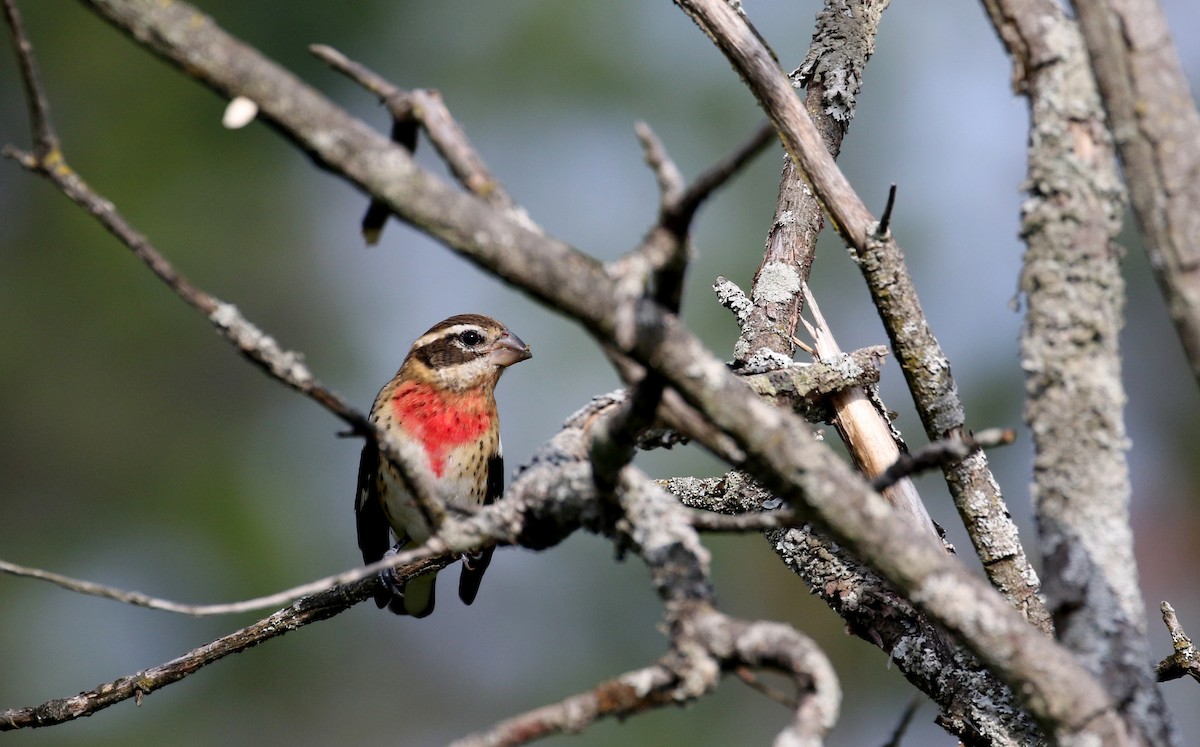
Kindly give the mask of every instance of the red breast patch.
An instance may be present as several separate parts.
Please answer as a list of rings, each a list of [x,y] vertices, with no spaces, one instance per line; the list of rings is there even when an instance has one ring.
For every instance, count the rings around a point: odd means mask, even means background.
[[[479,439],[490,428],[493,405],[484,394],[471,392],[446,394],[425,383],[407,382],[396,389],[392,399],[393,412],[399,423],[423,444],[431,470],[439,479],[444,473],[447,456],[456,446]]]

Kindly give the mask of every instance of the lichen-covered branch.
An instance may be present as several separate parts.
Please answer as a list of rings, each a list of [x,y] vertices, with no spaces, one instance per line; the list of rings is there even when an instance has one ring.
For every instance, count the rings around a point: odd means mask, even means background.
[[[724,521],[763,517],[762,528],[767,528],[775,516],[774,527],[765,536],[780,557],[821,598],[845,620],[851,632],[883,650],[905,678],[931,698],[940,708],[939,724],[966,744],[1014,747],[1041,743],[1045,739],[1028,715],[1021,710],[1011,690],[950,641],[887,582],[808,525],[780,529],[780,516],[786,509],[766,510],[780,504],[777,496],[743,473],[731,472],[718,478],[674,478],[662,481],[663,485],[686,505],[722,512],[713,516],[712,528],[724,528]]]
[[[1066,651],[1037,632],[988,587],[935,546],[917,540],[915,531],[896,519],[887,504],[829,448],[813,440],[800,418],[769,406],[743,384],[674,317],[649,301],[637,305],[635,339],[621,351],[663,375],[689,405],[698,409],[746,453],[746,469],[783,498],[804,509],[839,541],[846,543],[918,605],[958,635],[990,667],[1024,695],[1031,711],[1062,739],[1093,734],[1120,743],[1125,731],[1102,687]],[[128,0],[91,0],[87,4],[141,43],[226,96],[243,95],[258,103],[262,117],[322,164],[383,200],[400,216],[493,273],[579,321],[596,336],[614,344],[615,288],[599,263],[561,242],[530,230],[475,197],[453,189],[418,166],[403,149],[351,117],[260,54],[233,39],[185,2],[166,5]],[[771,101],[795,95],[788,80],[772,61],[762,72],[773,77]],[[781,130],[794,154],[801,110],[781,103],[789,113]],[[753,34],[739,24],[721,46],[729,50],[750,40],[761,49]],[[847,221],[846,230],[863,238],[871,222]],[[706,13],[732,10],[722,3],[704,3]]]
[[[811,437],[808,426],[792,413],[767,404],[698,341],[660,299],[623,295],[606,267],[564,243],[547,236],[475,196],[440,181],[414,163],[406,151],[352,117],[252,49],[232,38],[188,4],[132,0],[89,0],[88,5],[151,50],[225,96],[243,96],[256,103],[263,118],[329,171],[342,175],[398,215],[506,281],[573,318],[623,358],[666,381],[661,407],[706,428],[716,449],[886,578],[894,588],[960,639],[1017,692],[1053,737],[1066,741],[1093,739],[1121,745],[1128,735],[1102,686],[1062,648],[1038,633],[987,586],[938,549],[925,544],[845,462]],[[509,541],[533,548],[550,546],[580,526],[627,540],[647,560],[666,606],[680,694],[704,693],[723,660],[715,638],[705,643],[704,630],[714,619],[706,591],[706,570],[687,528],[685,511],[678,515],[628,467],[622,470],[616,493],[631,526],[615,527],[610,502],[595,500],[593,473],[586,459],[590,438],[573,430],[546,447],[520,475],[508,497],[465,521],[449,520],[438,536],[448,550],[468,549],[486,541]],[[748,80],[771,79],[767,107],[794,156],[799,157],[798,136],[808,118],[788,105],[793,89],[768,54],[755,57],[755,71],[741,70]],[[709,21],[722,12],[727,26],[705,26],[731,56],[741,49],[765,50],[759,38],[726,3],[699,0],[682,4]],[[803,652],[792,649],[742,659],[793,671],[797,684],[813,695],[799,703],[830,702],[810,669],[802,673]],[[872,222],[834,211],[842,231],[865,239]],[[807,738],[824,728],[822,718],[805,718],[797,711],[796,739]],[[668,520],[663,524],[636,519],[641,512]],[[523,489],[532,490],[537,500],[523,501]]]
[[[1145,241],[1146,249],[1194,376],[1200,381],[1200,114],[1159,3],[1154,0],[1071,0],[1122,164],[1133,207]]]
[[[1157,665],[1157,676],[1159,681],[1170,681],[1187,675],[1200,682],[1200,653],[1178,620],[1175,610],[1171,604],[1165,601],[1160,604],[1161,614],[1172,640],[1173,653]]]
[[[1018,64],[1022,90],[1030,100],[1029,196],[1022,205],[1022,233],[1027,245],[1021,279],[1027,310],[1021,338],[1022,367],[1026,375],[1026,414],[1035,448],[1032,496],[1036,507],[1046,595],[1059,637],[1100,678],[1145,740],[1159,745],[1172,743],[1163,702],[1154,681],[1130,523],[1130,495],[1119,340],[1124,300],[1120,249],[1115,242],[1125,204],[1112,144],[1082,38],[1076,25],[1055,2],[995,0],[987,4],[994,24]]]
[[[789,153],[860,265],[930,440],[939,440],[963,429],[965,418],[947,359],[926,320],[898,243],[889,235],[876,235],[878,223],[837,167],[828,149],[826,133],[815,126],[758,34],[748,27],[742,14],[730,10],[720,22],[715,15],[700,18],[697,14],[715,3],[678,2],[728,56],[776,126]],[[1035,625],[1049,631],[1050,619],[1038,594],[1040,587],[1036,573],[1026,557],[1015,526],[983,453],[975,453],[963,460],[946,465],[943,470],[960,516],[992,584]],[[738,355],[753,355],[752,345],[741,339]],[[750,328],[755,339],[772,339]],[[862,12],[862,18],[870,21],[872,8]],[[840,25],[837,33],[848,33]]]
[[[764,253],[752,285],[753,306],[741,323],[739,337],[734,349],[735,360],[745,364],[770,352],[790,359],[794,350],[793,339],[803,301],[800,285],[807,282],[824,216],[819,199],[806,184],[792,157],[785,156],[776,206]],[[836,158],[852,118],[866,63],[873,52],[876,33],[889,0],[830,0],[818,15],[813,39],[802,65],[791,75],[796,87],[806,87],[805,107],[831,156]]]

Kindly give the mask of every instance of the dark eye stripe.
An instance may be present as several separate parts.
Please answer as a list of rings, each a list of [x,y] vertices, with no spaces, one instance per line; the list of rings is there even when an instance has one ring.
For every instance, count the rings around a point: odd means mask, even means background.
[[[443,368],[468,362],[478,358],[483,354],[481,351],[464,348],[458,338],[468,332],[473,332],[480,337],[480,343],[487,338],[479,331],[470,329],[463,332],[437,337],[415,348],[411,353],[415,358],[432,368]]]

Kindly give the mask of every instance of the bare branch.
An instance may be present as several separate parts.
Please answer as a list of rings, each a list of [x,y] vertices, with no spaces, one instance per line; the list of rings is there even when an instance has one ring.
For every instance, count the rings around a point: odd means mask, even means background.
[[[1194,376],[1200,381],[1200,163],[1200,116],[1160,4],[1152,0],[1090,0],[1070,2],[1077,18],[1112,131],[1147,252]]]
[[[886,236],[890,234],[890,222],[895,203],[897,192],[897,188],[894,182],[889,189],[888,196],[883,213],[880,218],[876,231],[879,235]]]
[[[36,160],[44,164],[52,161],[56,158],[59,145],[58,139],[51,122],[49,102],[42,85],[31,42],[26,32],[22,18],[14,0],[3,0],[3,9],[15,47],[32,131]]]
[[[1021,278],[1027,311],[1021,338],[1021,359],[1026,378],[1026,413],[1035,448],[1032,495],[1037,513],[1045,592],[1060,639],[1096,673],[1134,726],[1149,742],[1171,744],[1164,703],[1147,663],[1152,660],[1130,524],[1130,492],[1119,335],[1123,321],[1124,287],[1120,262],[1122,251],[1115,243],[1125,205],[1111,140],[1080,30],[1055,1],[990,0],[991,18],[1014,58],[1021,59],[1022,89],[1030,100],[1029,193],[1022,206],[1022,235],[1027,245]]]
[[[681,194],[673,209],[673,220],[678,223],[689,224],[698,208],[711,194],[724,185],[767,147],[778,141],[773,126],[768,122],[763,122],[755,132],[732,153],[698,176]]]
[[[797,159],[847,242],[856,249],[899,358],[930,437],[939,438],[962,425],[962,414],[947,363],[917,306],[915,290],[903,267],[902,256],[893,242],[871,236],[877,224],[831,159],[770,51],[738,12],[720,0],[676,0],[728,57],[773,120],[790,154]],[[1117,744],[1129,738],[1128,727],[1116,713],[1097,681],[1092,681],[1086,707],[1082,702],[1066,705],[1081,693],[1075,680],[1076,691],[1064,699],[1062,689],[1031,698],[1031,707],[1065,739],[1081,733],[1099,734]],[[986,650],[974,649],[1005,677],[1015,673],[995,660]],[[1007,512],[998,511],[996,520],[1007,521]],[[1085,710],[1090,716],[1085,722],[1077,719]],[[899,302],[905,308],[887,311]],[[871,558],[871,562],[883,562],[883,558]],[[949,604],[950,596],[938,597]],[[982,534],[974,542],[983,544]],[[1044,672],[1044,660],[1037,665]]]
[[[689,229],[697,211],[705,199],[734,176],[773,140],[773,129],[765,125],[731,154],[707,170],[690,185],[685,186],[682,175],[663,144],[647,124],[639,122],[636,129],[648,163],[654,172],[660,188],[660,207],[658,221],[639,246],[610,265],[610,271],[623,281],[626,293],[632,296],[632,289],[653,279],[655,300],[668,310],[677,313],[680,305],[685,271],[691,256]]]
[[[338,586],[353,584],[372,577],[386,570],[392,570],[402,582],[426,571],[440,569],[456,560],[434,541],[423,546],[391,556],[372,564],[355,568],[268,595],[231,603],[209,604],[185,604],[144,594],[73,578],[40,569],[23,566],[0,560],[0,572],[10,575],[45,581],[74,592],[108,599],[135,606],[198,617],[237,614],[275,608],[292,603],[306,596],[325,592]]]
[[[225,339],[232,343],[251,361],[275,379],[312,399],[351,426],[355,433],[365,435],[373,432],[373,427],[362,413],[353,408],[337,394],[320,383],[303,363],[303,355],[282,348],[276,340],[245,319],[235,307],[195,286],[167,260],[149,240],[126,221],[113,205],[98,194],[68,165],[60,150],[53,164],[44,163],[32,154],[6,146],[4,153],[27,169],[48,179],[66,196],[89,213],[133,253],[135,257],[190,306],[205,315]]]
[[[696,210],[705,198],[730,178],[769,142],[773,131],[764,127],[733,154],[705,172],[692,187],[685,186],[683,176],[659,138],[646,123],[638,123],[636,130],[648,164],[655,174],[661,192],[659,221],[640,245],[609,266],[609,274],[618,280],[617,290],[624,302],[616,316],[617,337],[628,343],[635,307],[628,302],[648,296],[667,311],[678,313],[682,298],[684,276],[691,253],[689,229]],[[606,352],[632,385],[632,394],[610,431],[598,433],[593,445],[593,459],[602,487],[632,458],[635,444],[642,432],[651,425],[665,392],[665,380],[652,371],[640,367],[637,371],[625,362],[620,352],[606,345]]]
[[[796,716],[777,740],[775,744],[820,745],[823,736],[832,725],[839,706],[840,694],[832,671],[824,657],[808,639],[782,624],[744,622],[709,611],[692,624],[689,636],[720,659],[722,669],[744,675],[748,668],[763,668],[781,671],[796,684],[797,695],[785,698]],[[666,657],[656,665],[631,672],[600,684],[592,690],[502,721],[486,730],[453,742],[450,747],[516,747],[553,734],[576,733],[602,718],[629,716],[645,710],[679,703],[680,674],[672,657]]]
[[[131,675],[76,697],[56,700],[37,706],[0,711],[0,730],[52,725],[93,713],[128,698],[139,698],[187,676],[210,663],[308,623],[326,619],[371,596],[380,582],[378,575],[383,569],[403,567],[400,573],[407,576],[449,564],[459,554],[500,540],[507,542],[520,537],[524,545],[540,549],[555,543],[582,525],[610,535],[614,529],[599,508],[586,459],[586,430],[594,426],[602,409],[591,408],[573,417],[557,436],[541,448],[531,464],[501,500],[464,520],[447,519],[439,534],[420,547],[369,565],[268,597],[227,605],[191,606],[158,600],[5,563],[0,569],[47,580],[76,590],[155,608],[191,614],[223,614],[255,609],[264,604],[277,604],[318,588],[320,593],[297,600],[291,607],[153,669]],[[574,505],[567,511],[555,503],[557,496],[569,496]],[[687,510],[675,505],[678,512]]]
[[[550,735],[577,733],[598,720],[610,717],[622,718],[645,710],[673,703],[673,691],[676,681],[674,674],[665,666],[659,664],[630,672],[600,684],[589,691],[499,722],[486,730],[452,742],[450,747],[516,747]]]
[[[379,97],[388,106],[393,118],[392,139],[411,153],[416,147],[417,127],[423,129],[460,184],[473,193],[500,209],[510,211],[514,218],[525,221],[529,227],[536,227],[510,197],[499,180],[494,176],[467,137],[465,132],[450,113],[437,91],[420,89],[409,92],[399,88],[365,66],[329,46],[314,44],[308,48],[317,57]],[[368,244],[376,244],[386,219],[392,213],[382,201],[373,200],[363,220],[363,232]]]
[[[1157,677],[1160,682],[1176,679],[1187,675],[1200,682],[1200,653],[1179,622],[1173,606],[1169,602],[1163,601],[1160,606],[1163,621],[1171,635],[1174,653],[1157,665]]]
[[[422,127],[459,182],[467,189],[496,207],[503,209],[515,209],[515,203],[475,149],[465,132],[449,112],[438,91],[422,89],[406,92],[362,65],[329,46],[316,44],[309,47],[310,51],[320,59],[357,82],[388,105],[396,119],[412,118]]]
[[[786,626],[739,622],[713,611],[712,587],[708,577],[708,555],[688,521],[690,512],[634,467],[622,467],[614,490],[623,510],[621,522],[601,528],[647,561],[655,588],[665,603],[671,650],[656,666],[630,673],[585,693],[503,722],[457,744],[472,745],[516,745],[553,733],[581,729],[600,718],[630,714],[647,708],[696,699],[716,686],[718,674],[741,667],[766,668],[784,672],[797,684],[796,716],[785,733],[815,745],[833,723],[841,697],[830,665],[811,641]],[[552,453],[558,467],[570,460],[587,472],[587,457],[596,433],[609,429],[624,416],[621,399],[601,399],[575,414],[542,453]],[[554,495],[545,489],[538,473],[552,474],[555,469],[544,457],[535,457],[532,468],[522,472],[512,490],[518,494]],[[575,495],[571,498],[595,506],[595,497]]]
[[[634,338],[621,352],[663,375],[689,406],[702,410],[746,457],[744,467],[769,488],[811,516],[950,629],[1027,698],[1029,708],[1063,739],[1124,737],[1103,687],[1061,647],[1030,628],[998,595],[938,549],[918,540],[916,531],[897,519],[886,503],[825,446],[814,441],[799,418],[761,401],[672,316],[650,301],[639,303]],[[580,320],[598,338],[617,344],[612,314],[616,309],[614,282],[598,263],[561,242],[532,231],[473,196],[449,187],[420,168],[403,150],[342,111],[253,50],[232,39],[186,3],[146,4],[120,0],[90,0],[89,5],[148,47],[224,95],[245,95],[259,104],[263,119],[279,129],[319,162],[387,203],[397,214],[538,299]],[[518,540],[528,546],[535,539],[555,540],[556,528],[543,535],[545,512],[526,522]],[[582,494],[588,494],[586,472],[555,466],[554,471]],[[751,31],[737,41],[759,46]],[[554,499],[564,500],[567,490],[558,490]],[[707,2],[704,12],[720,12]]]
[[[776,207],[764,254],[752,285],[753,309],[741,324],[734,352],[737,361],[751,365],[751,361],[773,353],[790,358],[793,353],[794,336],[803,302],[800,286],[808,281],[810,268],[815,256],[816,242],[824,222],[820,201],[804,180],[803,174],[790,156],[785,156]],[[856,97],[861,88],[863,71],[874,50],[876,33],[888,0],[828,0],[817,17],[816,28],[803,64],[791,75],[794,86],[806,86],[805,105],[827,151],[836,159],[854,113]]]
[[[879,485],[879,477],[898,462],[902,456],[902,442],[890,419],[864,388],[850,388],[831,394],[830,405],[834,413],[834,422],[855,463],[865,476]],[[901,476],[882,488],[876,487],[890,503],[941,546],[942,534],[930,516],[914,484],[905,477]],[[811,324],[804,322],[814,341],[817,360],[839,357],[842,353],[809,287],[805,284],[803,288],[804,298],[815,321]]]
[[[91,214],[161,280],[189,305],[205,314],[225,339],[235,345],[244,356],[274,379],[309,397],[351,426],[355,434],[375,440],[383,452],[398,466],[432,527],[439,525],[444,517],[444,512],[423,479],[407,466],[422,458],[416,445],[395,442],[343,399],[316,379],[304,363],[302,354],[285,349],[273,338],[244,317],[234,305],[223,301],[194,285],[165,258],[146,237],[129,224],[113,205],[93,190],[76,171],[69,167],[60,149],[52,163],[43,163],[31,154],[7,146],[3,152],[29,170],[47,178],[66,196]]]
[[[902,747],[902,740],[914,716],[920,705],[920,700],[914,698],[905,709],[890,739],[883,747]]]
[[[698,508],[692,522],[699,530],[738,531],[794,526],[767,531],[766,539],[785,562],[823,600],[845,620],[849,631],[885,652],[902,674],[936,703],[940,709],[939,724],[966,743],[1013,747],[1042,743],[1045,739],[1028,716],[1021,710],[1012,691],[969,656],[950,643],[946,636],[892,587],[847,553],[846,549],[805,525],[801,526],[791,509],[776,509],[783,501],[744,473],[733,471],[715,479],[675,478],[659,482],[685,505]]]
[[[878,490],[882,490],[896,482],[901,477],[912,475],[925,470],[942,467],[946,462],[961,460],[977,450],[1012,444],[1017,436],[1014,431],[1006,429],[990,429],[974,434],[958,432],[945,439],[930,443],[915,453],[902,453],[894,464],[874,479],[872,485]]]
[[[678,167],[667,152],[662,142],[646,122],[636,122],[635,131],[642,147],[646,162],[654,173],[658,183],[660,194],[660,211],[667,212],[677,204],[684,191],[684,179]]]
[[[963,427],[964,419],[948,361],[929,328],[899,246],[892,239],[876,236],[878,224],[836,165],[772,53],[739,14],[713,0],[675,0],[727,55],[775,124],[790,155],[795,159],[860,265],[880,314],[930,440],[940,439]],[[961,517],[992,584],[1029,619],[1046,631],[1050,620],[1038,595],[1038,576],[1026,558],[1015,527],[984,455],[979,453],[946,468],[945,475]]]
[[[34,707],[0,710],[0,731],[50,726],[90,715],[123,701],[133,699],[140,704],[143,697],[190,675],[213,662],[309,624],[327,619],[372,596],[380,580],[371,577],[349,586],[339,586],[316,595],[298,600],[289,607],[164,664],[126,676],[71,697],[53,700]]]

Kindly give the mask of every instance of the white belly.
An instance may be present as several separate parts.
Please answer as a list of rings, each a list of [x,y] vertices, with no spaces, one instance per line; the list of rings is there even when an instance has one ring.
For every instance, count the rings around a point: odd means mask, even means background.
[[[383,492],[383,510],[398,539],[407,534],[413,544],[422,544],[433,534],[423,513],[411,496],[400,476],[391,469],[385,468],[380,471],[386,488]],[[452,510],[456,508],[469,510],[480,505],[483,500],[483,480],[468,474],[445,474],[440,478],[435,477],[431,471],[422,468],[423,476],[434,489],[435,497],[446,508]]]

